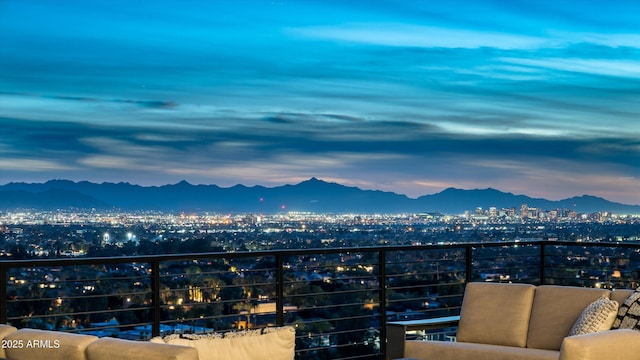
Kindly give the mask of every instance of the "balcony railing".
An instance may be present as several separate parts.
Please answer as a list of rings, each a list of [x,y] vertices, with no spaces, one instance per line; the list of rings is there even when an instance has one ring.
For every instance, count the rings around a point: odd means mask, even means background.
[[[439,245],[286,250],[227,253],[206,253],[127,257],[51,259],[0,261],[0,322],[12,325],[144,340],[154,336],[179,332],[207,332],[292,324],[297,329],[296,352],[298,359],[382,359],[386,350],[386,321],[459,315],[465,283],[469,281],[501,281],[617,288],[637,288],[640,269],[640,244],[525,241],[521,242],[474,243]]]

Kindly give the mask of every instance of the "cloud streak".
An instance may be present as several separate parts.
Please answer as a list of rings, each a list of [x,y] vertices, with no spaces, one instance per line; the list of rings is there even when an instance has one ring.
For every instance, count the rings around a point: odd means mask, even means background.
[[[544,47],[549,41],[545,39],[527,36],[492,32],[481,32],[462,29],[456,29],[388,23],[378,23],[376,24],[349,24],[338,27],[333,26],[325,27],[313,27],[293,29],[289,30],[295,35],[327,40],[353,42],[385,46],[402,47],[448,48],[479,48],[486,47],[500,49],[534,49]]]

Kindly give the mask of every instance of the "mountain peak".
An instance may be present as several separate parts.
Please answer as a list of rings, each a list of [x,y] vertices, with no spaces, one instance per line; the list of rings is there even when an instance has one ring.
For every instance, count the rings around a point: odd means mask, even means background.
[[[174,185],[179,186],[190,186],[193,184],[191,184],[185,180],[184,179]]]
[[[76,183],[70,180],[58,179],[51,179],[53,180],[49,180],[44,184],[53,186],[58,185],[69,185],[76,184]]]
[[[300,184],[307,183],[312,183],[310,184],[317,183],[326,183],[326,182],[315,177],[312,177],[307,180],[302,181]]]
[[[307,180],[305,180],[293,186],[312,186],[314,187],[328,185],[338,185],[334,183],[330,183],[315,177],[312,177]]]

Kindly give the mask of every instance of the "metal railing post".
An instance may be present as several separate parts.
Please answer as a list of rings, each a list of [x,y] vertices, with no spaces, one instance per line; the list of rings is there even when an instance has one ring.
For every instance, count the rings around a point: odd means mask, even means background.
[[[472,270],[473,258],[473,246],[469,245],[465,247],[466,266],[465,269],[466,274],[465,277],[465,283],[469,283],[472,279],[472,274],[473,268]]]
[[[546,268],[546,243],[541,241],[540,246],[540,285],[544,285],[546,281],[545,266]]]
[[[7,268],[4,264],[0,263],[0,323],[3,324],[7,323],[7,282]]]
[[[283,253],[279,253],[275,255],[276,287],[276,322],[277,326],[284,326],[284,282],[283,259]]]
[[[160,303],[161,299],[160,294],[160,261],[156,259],[151,261],[152,273],[152,286],[153,308],[152,337],[160,336],[160,322],[161,308]]]
[[[387,299],[386,289],[387,285],[386,276],[386,250],[380,249],[378,253],[379,273],[380,280],[379,281],[379,308],[381,320],[380,323],[381,324],[380,331],[380,339],[381,353],[386,356],[387,353],[387,331],[386,327],[387,322],[386,313],[387,304],[386,297]]]

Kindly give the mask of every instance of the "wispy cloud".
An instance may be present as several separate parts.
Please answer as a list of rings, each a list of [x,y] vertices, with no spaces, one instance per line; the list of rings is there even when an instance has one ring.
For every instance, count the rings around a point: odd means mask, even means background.
[[[335,26],[320,26],[288,29],[292,34],[305,37],[336,41],[341,41],[400,47],[455,48],[478,48],[487,47],[501,49],[533,49],[543,47],[549,43],[548,39],[522,35],[517,35],[505,33],[476,31],[418,25],[413,25],[390,23],[368,23],[366,24],[347,24]]]
[[[540,58],[536,59],[518,58],[501,58],[497,60],[507,63],[559,71],[580,73],[593,75],[614,76],[614,77],[640,79],[640,60],[604,59],[560,58]]]
[[[14,158],[4,158],[0,160],[0,167],[5,171],[15,171],[38,172],[65,171],[74,169],[75,167],[55,161],[42,160],[36,159]]]

